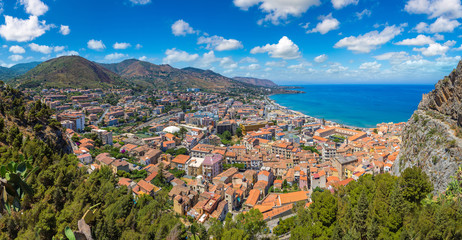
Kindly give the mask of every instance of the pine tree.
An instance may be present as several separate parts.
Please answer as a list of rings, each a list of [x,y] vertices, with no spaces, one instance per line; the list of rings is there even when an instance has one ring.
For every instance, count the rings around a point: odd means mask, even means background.
[[[367,225],[367,219],[369,212],[368,206],[369,208],[369,206],[367,198],[365,191],[361,191],[361,194],[357,205],[353,215],[353,227],[356,231],[360,237],[360,239],[365,239],[368,226]]]

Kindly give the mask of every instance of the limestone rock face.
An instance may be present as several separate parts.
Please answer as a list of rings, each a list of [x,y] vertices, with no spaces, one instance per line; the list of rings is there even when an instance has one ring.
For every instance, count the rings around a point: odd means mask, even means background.
[[[424,95],[417,109],[407,123],[404,129],[403,134],[400,153],[393,167],[393,171],[397,175],[406,168],[417,165],[423,169],[430,177],[436,192],[440,192],[445,190],[451,178],[450,177],[455,175],[458,168],[462,163],[462,60],[454,71],[448,76],[441,80],[435,85],[435,89],[429,93]]]

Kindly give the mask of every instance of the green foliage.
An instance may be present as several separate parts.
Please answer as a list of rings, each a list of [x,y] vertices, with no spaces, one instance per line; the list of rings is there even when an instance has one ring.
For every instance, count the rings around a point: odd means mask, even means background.
[[[259,234],[263,233],[266,227],[266,223],[263,219],[263,214],[259,210],[255,209],[251,209],[251,210],[245,213],[241,213],[236,216],[234,221],[230,213],[226,216],[224,230],[222,239],[255,239]]]
[[[418,203],[426,197],[428,193],[430,193],[433,189],[433,187],[429,180],[427,174],[423,173],[421,168],[416,166],[414,167],[405,169],[402,174],[399,184],[404,198],[408,201],[412,203]]]
[[[301,145],[301,147],[303,150],[310,151],[313,153],[318,153],[316,154],[320,155],[322,154],[313,146],[307,146]]]
[[[239,168],[237,169],[244,170],[245,168],[245,164],[241,163],[234,163],[232,164],[223,164],[223,170],[226,170],[232,167]]]
[[[219,135],[218,136],[220,137],[222,144],[226,145],[230,145],[231,143],[232,138],[232,134],[228,131],[227,131],[223,132],[223,134]]]
[[[176,168],[172,168],[174,169],[169,169],[169,172],[173,174],[176,178],[180,178],[184,176],[185,174],[186,176],[186,172],[184,170],[180,170]]]
[[[277,236],[279,236],[287,233],[296,226],[295,223],[295,217],[289,217],[291,218],[283,219],[285,220],[280,219],[278,225],[273,229],[273,233]]]
[[[77,134],[74,133],[74,134],[71,138],[72,141],[76,142],[80,141],[80,139]]]

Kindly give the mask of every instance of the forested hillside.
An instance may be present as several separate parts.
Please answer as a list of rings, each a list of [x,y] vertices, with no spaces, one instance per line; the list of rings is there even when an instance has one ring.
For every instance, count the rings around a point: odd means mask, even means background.
[[[400,177],[384,174],[375,176],[369,175],[362,176],[357,182],[353,181],[333,193],[326,191],[315,191],[312,196],[312,202],[309,208],[298,207],[297,216],[280,222],[279,226],[273,232],[278,235],[291,231],[291,239],[462,239],[462,229],[461,178],[462,171],[455,177],[448,190],[441,196],[431,196],[432,186],[428,178],[419,167],[405,169]]]

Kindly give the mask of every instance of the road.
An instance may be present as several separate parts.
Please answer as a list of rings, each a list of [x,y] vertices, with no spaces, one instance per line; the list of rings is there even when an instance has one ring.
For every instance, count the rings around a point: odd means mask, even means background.
[[[109,108],[107,108],[102,115],[96,122],[97,123],[93,124],[97,126],[103,119],[108,112],[109,110]]]
[[[148,121],[148,122],[139,125],[135,128],[136,130],[143,129],[145,127],[153,125],[155,123],[159,123],[167,120],[171,118],[172,117],[174,117],[174,115],[166,115],[168,116],[164,116],[159,118],[153,118],[153,119]]]

